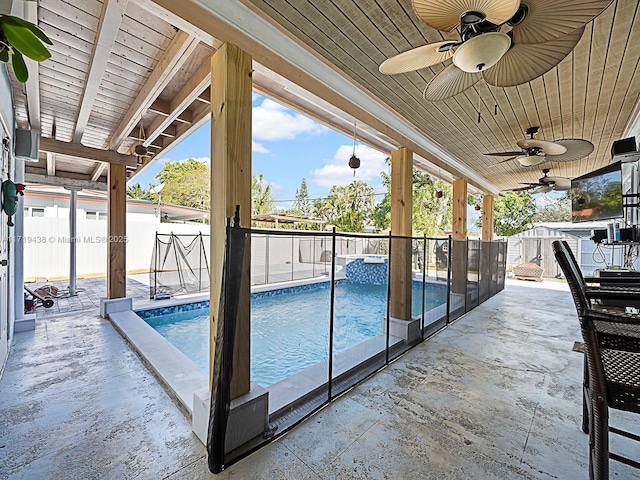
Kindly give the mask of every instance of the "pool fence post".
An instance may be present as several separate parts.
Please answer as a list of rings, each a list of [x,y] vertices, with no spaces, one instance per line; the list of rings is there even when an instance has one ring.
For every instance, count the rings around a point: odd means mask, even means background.
[[[331,401],[332,397],[332,386],[333,364],[333,352],[334,330],[334,320],[335,298],[335,259],[336,237],[336,229],[334,225],[332,229],[332,244],[331,267],[331,277],[330,300],[330,320],[329,343],[328,379],[328,401]]]
[[[385,364],[389,364],[389,356],[390,334],[390,310],[391,288],[391,280],[392,240],[392,233],[390,230],[389,233],[387,271],[387,300],[386,323],[385,358]]]
[[[422,272],[422,305],[421,326],[422,338],[424,341],[425,319],[425,303],[426,281],[426,256],[427,242],[426,233],[423,233],[423,249]]]
[[[294,251],[295,237],[292,233],[291,240],[291,281],[295,280],[294,279]]]
[[[157,280],[158,262],[158,258],[159,254],[158,247],[159,241],[158,236],[158,232],[156,232],[155,239],[155,244],[156,242],[155,249],[154,276],[153,297],[154,300],[157,294]]]
[[[269,235],[265,233],[265,241],[266,239],[265,246],[265,284],[269,284],[269,268],[270,242]]]
[[[450,310],[451,306],[450,302],[451,292],[451,278],[452,270],[451,272],[452,249],[452,237],[450,234],[448,237],[447,262],[447,275],[446,304],[446,324],[448,325],[450,322]]]
[[[202,232],[200,232],[199,235],[200,239],[199,250],[199,270],[198,268],[199,276],[199,285],[198,292],[201,292],[202,288],[202,253],[204,246],[203,240],[202,237]]]

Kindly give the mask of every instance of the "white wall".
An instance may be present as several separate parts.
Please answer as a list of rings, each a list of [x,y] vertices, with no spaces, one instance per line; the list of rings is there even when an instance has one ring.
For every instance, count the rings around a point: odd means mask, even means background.
[[[26,281],[33,279],[46,279],[69,278],[69,226],[67,218],[43,217],[25,217],[24,237],[24,264]],[[200,224],[180,224],[158,223],[156,216],[145,214],[127,213],[127,271],[132,272],[149,271],[156,232],[163,233],[197,234],[198,232],[209,233],[209,226]],[[107,222],[103,220],[87,220],[78,214],[77,227],[77,273],[78,277],[106,275],[107,259]]]

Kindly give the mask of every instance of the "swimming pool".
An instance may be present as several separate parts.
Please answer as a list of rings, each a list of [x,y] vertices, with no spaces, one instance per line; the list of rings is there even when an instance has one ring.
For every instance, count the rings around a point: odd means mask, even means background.
[[[328,358],[329,344],[330,282],[325,282],[300,288],[271,291],[252,295],[251,307],[251,380],[263,386],[269,386]],[[368,339],[381,334],[387,306],[387,285],[372,285],[338,282],[335,287],[334,353],[338,353]],[[200,308],[144,318],[153,328],[192,360],[204,371],[208,372],[209,350],[209,308]],[[425,312],[446,302],[446,286],[427,283],[425,291]],[[414,316],[421,315],[422,283],[413,282],[412,311]]]

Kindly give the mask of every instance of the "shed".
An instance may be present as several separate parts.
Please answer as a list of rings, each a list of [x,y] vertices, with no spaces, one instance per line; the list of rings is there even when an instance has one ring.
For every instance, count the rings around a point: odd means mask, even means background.
[[[555,259],[552,247],[552,242],[556,240],[566,240],[577,259],[580,258],[580,237],[546,226],[534,226],[534,227],[507,238],[508,242],[507,257],[507,266],[513,267],[526,262],[534,263],[544,268],[543,277],[559,277],[561,274],[560,268]]]

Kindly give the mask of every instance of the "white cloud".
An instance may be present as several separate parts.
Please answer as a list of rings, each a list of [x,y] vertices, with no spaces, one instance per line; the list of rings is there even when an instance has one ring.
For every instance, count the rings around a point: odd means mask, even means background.
[[[342,145],[338,149],[331,160],[326,161],[324,166],[318,169],[312,170],[311,182],[326,188],[330,188],[334,185],[349,185],[354,179],[365,181],[377,185],[381,182],[380,172],[388,169],[384,162],[387,155],[364,145],[358,145],[356,154],[361,161],[360,169],[359,167],[354,178],[353,171],[349,166],[348,163],[353,151],[353,145]]]
[[[309,118],[294,112],[287,108],[269,99],[264,99],[261,104],[253,108],[252,127],[254,139],[269,141],[288,140],[293,139],[302,134],[311,135],[318,135],[328,130],[327,128]]]
[[[252,152],[267,154],[271,152],[268,149],[258,142],[252,141]]]

